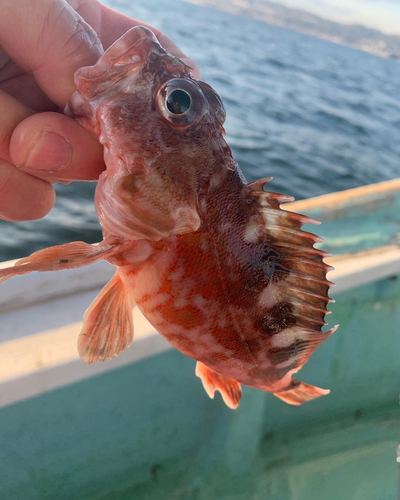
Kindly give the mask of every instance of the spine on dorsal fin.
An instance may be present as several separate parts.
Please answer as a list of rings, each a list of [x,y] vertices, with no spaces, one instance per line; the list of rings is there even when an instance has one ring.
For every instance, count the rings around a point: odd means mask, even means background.
[[[288,222],[288,226],[295,224],[296,226],[306,224],[310,224],[319,225],[321,222],[307,216],[298,214],[294,212],[289,212],[279,208],[281,203],[293,202],[296,199],[292,196],[274,192],[267,191],[263,188],[274,178],[270,177],[254,181],[244,186],[245,197],[248,199],[254,198],[259,200],[260,205],[265,209],[279,209],[285,213],[284,217]]]
[[[302,230],[302,225],[309,224],[319,225],[320,222],[307,216],[287,211],[281,208],[281,204],[286,202],[295,201],[293,197],[278,193],[270,192],[263,189],[272,178],[265,178],[267,179],[258,180],[244,186],[243,190],[245,202],[250,205],[255,202],[255,206],[251,217],[258,226],[258,230],[259,240],[263,238],[269,240],[274,247],[289,255],[297,260],[301,254],[304,259],[309,259],[310,264],[314,264],[316,259],[320,261],[325,257],[329,257],[328,253],[322,250],[314,248],[314,243],[323,243],[324,240],[312,233]],[[332,267],[323,263],[327,272]]]
[[[260,198],[262,205],[265,201],[272,208],[279,208],[280,203],[290,202],[294,201],[294,197],[280,193],[264,191],[264,187],[274,178],[270,177],[251,182],[244,187],[245,192],[251,196],[255,198]]]

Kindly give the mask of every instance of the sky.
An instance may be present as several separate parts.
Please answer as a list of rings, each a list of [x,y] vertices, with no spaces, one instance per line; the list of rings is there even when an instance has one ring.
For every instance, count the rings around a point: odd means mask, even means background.
[[[289,7],[293,7],[304,10],[323,17],[345,23],[359,23],[379,30],[389,34],[396,34],[400,35],[400,0],[274,0],[275,2],[283,4]]]

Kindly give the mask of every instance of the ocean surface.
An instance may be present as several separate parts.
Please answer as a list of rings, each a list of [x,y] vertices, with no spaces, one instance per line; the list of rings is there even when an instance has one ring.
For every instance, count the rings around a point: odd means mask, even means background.
[[[298,199],[400,177],[400,63],[256,21],[177,0],[109,0],[108,4],[117,10],[160,28],[198,63],[203,79],[214,87],[223,99],[227,110],[226,130],[228,142],[248,181],[273,175],[271,189],[293,195]],[[39,221],[20,223],[0,222],[0,261],[24,256],[40,248],[79,239],[94,243],[102,238],[93,203],[94,183],[74,183],[68,186],[58,185],[56,207],[47,217]]]

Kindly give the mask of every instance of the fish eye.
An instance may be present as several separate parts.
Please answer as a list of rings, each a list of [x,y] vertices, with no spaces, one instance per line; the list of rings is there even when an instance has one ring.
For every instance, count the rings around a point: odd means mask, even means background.
[[[166,99],[166,105],[169,111],[176,115],[180,115],[184,114],[188,112],[191,106],[191,98],[189,93],[184,90],[180,89],[176,89],[169,93]]]
[[[162,85],[157,94],[156,102],[156,106],[164,119],[171,125],[179,129],[184,129],[197,123],[208,107],[203,94],[196,82],[186,78],[173,78]]]

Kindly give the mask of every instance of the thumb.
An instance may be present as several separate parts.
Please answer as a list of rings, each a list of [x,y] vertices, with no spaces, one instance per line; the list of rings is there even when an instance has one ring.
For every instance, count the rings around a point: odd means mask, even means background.
[[[79,67],[95,63],[103,51],[102,45],[93,29],[69,6],[65,0],[18,0],[3,0],[1,8],[2,14],[0,18],[0,45],[10,58],[26,71],[33,74],[37,83],[48,97],[60,107],[64,107],[67,101],[75,89],[73,78],[75,72]]]

